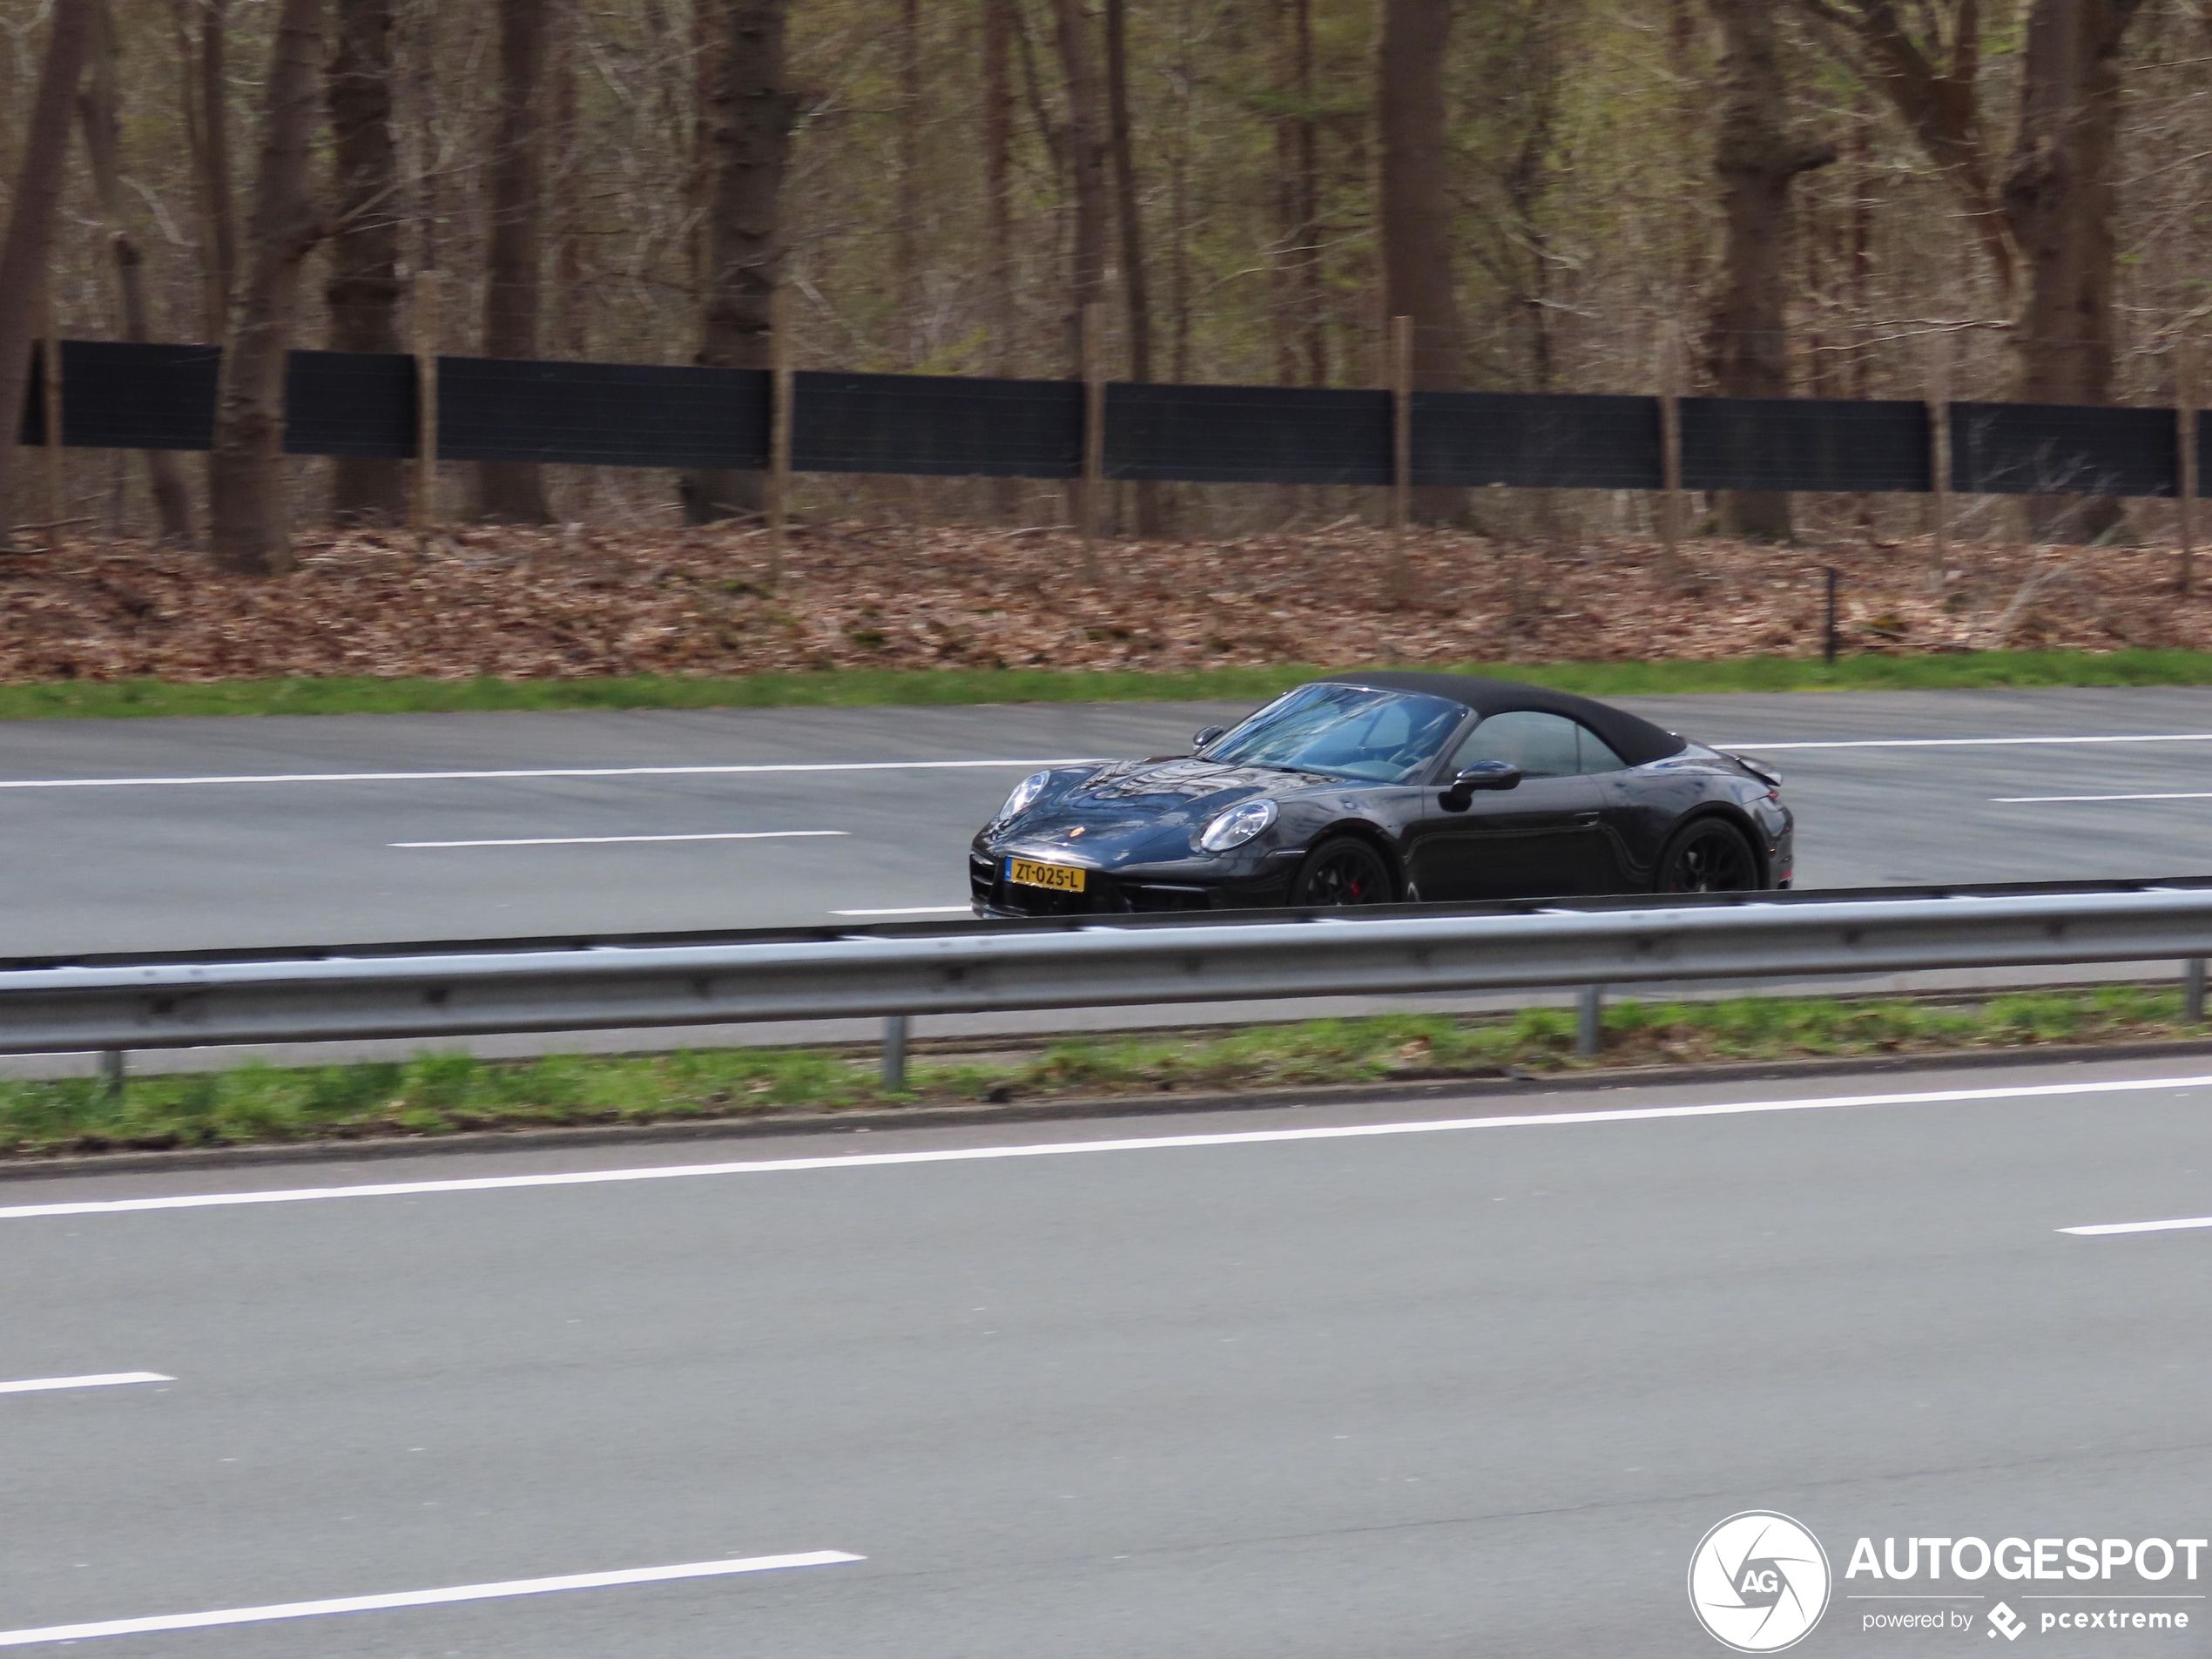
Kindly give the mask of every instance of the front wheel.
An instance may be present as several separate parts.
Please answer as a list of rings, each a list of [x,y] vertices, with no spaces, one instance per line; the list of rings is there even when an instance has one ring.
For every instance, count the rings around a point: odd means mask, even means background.
[[[1746,836],[1725,819],[1709,817],[1696,819],[1676,833],[1661,856],[1656,891],[1662,894],[1722,893],[1754,890],[1760,886],[1757,860]]]
[[[1297,907],[1326,907],[1383,904],[1393,901],[1394,881],[1385,857],[1365,840],[1351,836],[1339,836],[1321,844],[1308,855],[1292,885],[1291,903]]]

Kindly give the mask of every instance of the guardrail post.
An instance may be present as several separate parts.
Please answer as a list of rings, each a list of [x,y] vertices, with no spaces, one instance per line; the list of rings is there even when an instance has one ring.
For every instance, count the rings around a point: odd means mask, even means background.
[[[125,1052],[119,1049],[103,1050],[99,1056],[99,1073],[105,1096],[111,1099],[119,1098],[124,1092],[125,1081]]]
[[[1593,984],[1580,988],[1577,994],[1577,1055],[1583,1058],[1595,1057],[1601,1051],[1602,1042],[1602,1025],[1603,987]]]
[[[909,1016],[903,1015],[887,1015],[884,1020],[881,1060],[881,1086],[886,1092],[903,1092],[907,1087],[907,1059],[909,1033]]]
[[[2184,1004],[2183,1015],[2185,1022],[2191,1024],[2201,1024],[2205,1018],[2206,961],[2202,958],[2192,958],[2185,961],[2183,979]]]

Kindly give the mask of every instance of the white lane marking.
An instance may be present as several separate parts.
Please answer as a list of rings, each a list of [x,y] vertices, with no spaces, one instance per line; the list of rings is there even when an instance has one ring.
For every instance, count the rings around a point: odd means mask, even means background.
[[[538,779],[847,772],[925,770],[1043,768],[1060,765],[1099,764],[1095,758],[959,759],[853,763],[791,763],[274,774],[0,779],[0,791],[221,785],[226,786],[381,782],[483,781]]]
[[[1929,748],[2113,744],[2179,744],[2212,742],[2212,733],[2159,734],[2048,735],[1959,738],[1716,742],[1708,746],[1753,754],[1766,751],[1884,748]]]
[[[1101,763],[1100,756],[886,761],[479,769],[0,779],[0,790],[98,789],[119,787],[525,780],[532,779],[860,772],[890,771],[1037,768]],[[2212,742],[2212,733],[2182,733],[1804,740],[1724,740],[1713,746],[1750,752],[1803,750]]]
[[[2212,799],[2212,792],[2158,792],[2065,795],[2034,797],[1991,798],[1993,804],[2045,804],[2191,800]]]
[[[399,849],[431,849],[583,846],[644,843],[737,841],[773,839],[799,839],[848,836],[849,833],[830,830],[787,830],[767,832],[715,833],[418,841],[391,843],[388,846]]]
[[[0,1647],[17,1647],[108,1636],[161,1632],[540,1595],[855,1562],[866,1558],[836,1550],[723,1560],[253,1607],[0,1631]]]
[[[2146,1222],[2095,1224],[2060,1228],[2059,1232],[2082,1237],[2102,1237],[2179,1231],[2212,1229],[2212,1216]]]
[[[913,916],[948,914],[970,914],[973,909],[971,905],[838,909],[828,913],[833,915],[855,918]]]
[[[21,1393],[175,1381],[173,1377],[145,1371],[76,1376],[0,1381],[0,1394]]]
[[[1262,1130],[664,1166],[117,1199],[71,1201],[0,1207],[0,1220],[300,1203],[322,1200],[572,1186],[702,1177],[1063,1157],[1076,1155],[1357,1139],[1447,1132],[1689,1119],[1898,1105],[1948,1103],[2212,1088],[2212,1075],[2142,1080],[2122,1080],[1475,1117],[1289,1130]]]

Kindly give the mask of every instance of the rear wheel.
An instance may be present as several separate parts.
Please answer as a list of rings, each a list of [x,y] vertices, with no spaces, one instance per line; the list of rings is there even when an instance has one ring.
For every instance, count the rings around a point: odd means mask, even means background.
[[[1732,824],[1719,817],[1699,818],[1676,833],[1662,854],[1656,890],[1662,894],[1718,893],[1753,890],[1760,886],[1757,860],[1747,838]]]
[[[1292,884],[1291,902],[1294,907],[1318,907],[1383,904],[1393,901],[1396,887],[1388,865],[1382,854],[1365,840],[1346,834],[1324,842],[1308,855]]]

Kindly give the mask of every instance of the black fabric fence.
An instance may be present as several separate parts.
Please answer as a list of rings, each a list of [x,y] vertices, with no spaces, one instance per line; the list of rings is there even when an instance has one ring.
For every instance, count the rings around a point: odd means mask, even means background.
[[[446,357],[439,360],[439,457],[653,468],[763,468],[768,463],[770,377],[765,371]],[[1081,474],[1084,393],[1079,382],[805,372],[795,375],[792,466],[796,472],[1075,478]],[[1393,481],[1391,395],[1375,390],[1114,383],[1107,388],[1103,467],[1111,478],[1209,482],[1386,485]],[[1655,490],[1663,486],[1660,399],[1632,396],[1415,392],[1410,472],[1414,484]],[[1929,409],[1917,401],[1681,399],[1679,409],[1684,488],[1917,493],[1931,489]],[[2172,497],[2178,490],[2175,413],[2169,409],[1953,402],[1949,406],[1953,491],[1991,494],[2066,493]],[[64,444],[85,448],[206,450],[212,437],[221,353],[207,347],[64,341]],[[287,363],[287,453],[411,457],[416,425],[416,378],[410,357],[297,350]],[[26,445],[45,441],[37,357],[19,435]],[[2198,421],[2199,476],[2212,475],[2212,420]]]

